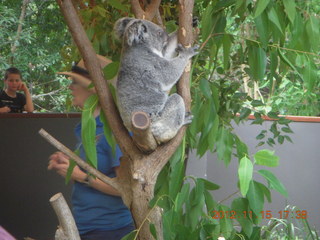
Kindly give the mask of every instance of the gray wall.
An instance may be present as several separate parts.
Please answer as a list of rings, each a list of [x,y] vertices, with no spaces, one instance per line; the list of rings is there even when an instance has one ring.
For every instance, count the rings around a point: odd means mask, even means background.
[[[0,115],[0,160],[1,164],[0,171],[0,224],[18,239],[28,236],[37,239],[45,240],[53,238],[58,221],[52,208],[49,203],[49,198],[61,191],[66,199],[70,204],[71,185],[66,186],[63,178],[47,170],[48,156],[57,150],[38,134],[39,129],[43,128],[72,150],[76,141],[73,132],[74,127],[79,120],[79,116],[69,116],[37,114],[27,115]],[[265,211],[270,210],[276,218],[277,211],[283,210],[288,203],[308,211],[308,218],[310,223],[320,230],[320,210],[319,206],[320,192],[320,176],[318,172],[320,168],[320,123],[311,123],[293,122],[291,127],[295,133],[291,135],[294,144],[286,142],[282,145],[278,145],[273,149],[280,158],[280,167],[271,169],[284,184],[289,192],[289,199],[284,199],[278,192],[272,191],[273,202],[265,206]],[[224,199],[231,194],[237,191],[236,185],[237,181],[237,160],[233,160],[228,168],[211,153],[206,153],[201,160],[192,152],[187,167],[187,174],[206,178],[222,186],[220,190],[212,192],[218,201]],[[255,139],[260,130],[269,128],[271,122],[267,122],[262,126],[251,125],[248,123],[235,126],[235,130],[244,142],[248,144],[251,154],[259,150],[255,147],[257,143]]]
[[[293,122],[289,124],[295,134],[289,134],[294,143],[286,142],[282,145],[278,144],[272,149],[267,145],[258,148],[254,147],[259,143],[255,138],[263,129],[269,129],[272,122],[265,122],[262,126],[250,125],[250,121],[244,124],[235,125],[235,131],[240,137],[249,147],[250,154],[253,154],[260,149],[266,148],[271,150],[275,150],[275,154],[280,157],[280,165],[275,168],[266,168],[274,173],[286,187],[290,197],[286,199],[276,191],[272,191],[272,204],[266,204],[264,211],[270,210],[274,217],[279,217],[278,212],[284,209],[288,204],[296,206],[303,210],[307,210],[309,223],[317,229],[320,229],[320,209],[319,205],[320,193],[320,122],[309,123],[301,122]],[[224,163],[216,159],[216,155],[208,153],[200,160],[195,157],[189,162],[187,173],[201,177],[204,177],[220,185],[222,188],[212,193],[218,201],[223,200],[231,194],[237,191],[237,173],[238,163],[234,158],[229,167],[225,167]],[[254,178],[260,181],[264,181],[258,174],[254,174]],[[256,166],[255,171],[263,168]],[[233,198],[225,202],[228,204]]]
[[[64,179],[53,172],[47,170],[48,160],[49,155],[57,150],[38,134],[39,128],[44,128],[48,132],[68,147],[72,149],[74,148],[76,140],[73,133],[73,128],[80,118],[55,118],[58,116],[36,114],[21,118],[13,114],[11,119],[6,113],[7,116],[0,116],[0,160],[1,164],[0,171],[0,225],[18,239],[22,239],[28,236],[32,238],[44,240],[49,239],[53,239],[58,222],[55,214],[48,200],[57,192],[61,192],[69,203],[71,188],[71,184],[65,186]]]

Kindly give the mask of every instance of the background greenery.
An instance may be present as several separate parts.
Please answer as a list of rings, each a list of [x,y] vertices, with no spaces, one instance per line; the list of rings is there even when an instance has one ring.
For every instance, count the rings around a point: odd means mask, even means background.
[[[32,94],[35,105],[36,111],[43,112],[62,112],[66,111],[66,97],[68,93],[67,88],[68,81],[65,78],[56,76],[55,72],[60,71],[64,66],[63,56],[70,52],[71,37],[65,25],[59,9],[55,1],[31,1],[27,6],[26,15],[22,23],[22,29],[20,37],[16,43],[17,47],[16,51],[12,53],[11,48],[14,43],[17,33],[22,3],[22,1],[1,0],[0,9],[0,63],[1,79],[3,79],[5,69],[11,66],[16,66],[22,71],[23,79],[27,84]],[[1,81],[1,88],[3,85],[3,81]]]
[[[251,98],[255,100],[254,105],[264,112],[274,111],[281,114],[315,116],[320,115],[319,46],[318,40],[319,34],[319,0],[301,1],[285,0],[281,1],[269,0],[238,0],[216,1],[201,0],[197,1],[194,15],[199,17],[201,33],[198,40],[204,45],[198,59],[202,69],[196,69],[197,78],[193,81],[194,89],[199,89],[199,84],[204,87],[204,79],[217,84],[225,85],[226,95],[237,92],[234,97],[239,98],[243,97],[242,93],[247,93],[251,97],[244,100],[244,104],[250,103]],[[79,61],[79,56],[73,44],[57,5],[54,0],[38,1],[29,1],[23,23],[21,35],[17,42],[17,49],[12,55],[11,48],[15,38],[22,4],[22,0],[2,0],[0,8],[0,40],[0,68],[1,72],[11,65],[15,65],[23,71],[23,77],[28,84],[32,92],[37,111],[46,112],[62,112],[70,110],[65,104],[68,94],[66,87],[68,83],[63,77],[58,77],[55,72],[68,69],[73,61]],[[84,25],[96,51],[103,55],[107,55],[114,60],[119,60],[119,44],[113,40],[111,33],[114,21],[130,12],[130,7],[128,1],[83,1],[77,1]],[[176,1],[165,0],[162,5],[161,12],[168,31],[175,29],[177,20]]]

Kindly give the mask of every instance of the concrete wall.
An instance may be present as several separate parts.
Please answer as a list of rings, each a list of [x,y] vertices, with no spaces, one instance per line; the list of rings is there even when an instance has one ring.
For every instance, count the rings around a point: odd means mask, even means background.
[[[286,142],[282,145],[278,144],[272,149],[267,145],[257,148],[258,140],[254,139],[262,130],[270,128],[272,122],[268,121],[263,124],[263,126],[251,125],[249,120],[246,124],[234,125],[236,134],[249,146],[250,153],[253,154],[257,151],[264,148],[275,150],[275,154],[280,157],[280,165],[275,168],[265,168],[272,171],[286,187],[290,197],[286,199],[276,191],[272,191],[272,203],[266,205],[264,211],[270,210],[274,217],[279,218],[279,211],[284,209],[288,204],[296,206],[302,210],[306,210],[308,214],[308,220],[311,225],[316,227],[316,229],[320,229],[320,209],[319,205],[320,193],[320,176],[319,172],[320,166],[320,122],[309,123],[305,122],[293,122],[289,124],[295,134],[289,134],[294,143]],[[237,174],[238,164],[236,159],[233,159],[229,167],[225,167],[224,163],[216,158],[215,154],[208,153],[200,160],[195,157],[189,161],[188,173],[201,177],[205,177],[210,180],[220,185],[221,189],[213,192],[214,197],[219,201],[223,200],[233,193],[237,191],[237,184],[238,178]],[[265,183],[265,181],[256,173],[254,178]],[[224,203],[228,204],[233,200],[233,197]],[[256,166],[255,170],[263,169],[263,167]]]
[[[53,238],[58,221],[52,208],[49,203],[49,199],[58,192],[62,192],[66,199],[70,204],[71,184],[66,186],[63,178],[52,172],[47,170],[48,156],[56,150],[38,134],[39,129],[43,128],[71,149],[73,149],[76,141],[73,132],[74,127],[80,120],[78,115],[58,115],[24,114],[20,115],[2,114],[0,118],[0,164],[0,224],[18,239],[29,236],[35,239],[47,240]],[[271,169],[284,184],[289,192],[289,199],[284,199],[278,192],[272,191],[273,202],[265,206],[265,211],[270,210],[276,218],[279,210],[283,210],[288,203],[308,211],[308,219],[310,223],[320,230],[320,210],[319,206],[320,192],[320,176],[318,172],[320,168],[320,123],[293,122],[291,127],[295,133],[291,135],[294,144],[286,142],[282,145],[276,145],[274,149],[276,153],[280,158],[280,167]],[[206,178],[220,185],[221,189],[213,192],[215,198],[219,201],[224,199],[231,194],[237,191],[237,160],[233,160],[228,168],[211,153],[206,153],[201,160],[193,153],[191,153],[186,174]],[[262,126],[251,125],[248,123],[235,126],[235,130],[244,142],[248,144],[251,154],[259,150],[255,147],[257,143],[255,139],[260,130],[269,128],[271,123],[267,122]],[[255,179],[264,180],[255,175]],[[231,199],[226,201],[227,205]]]
[[[76,140],[73,133],[73,128],[80,118],[66,118],[66,116],[44,115],[39,114],[29,115],[22,115],[22,118],[16,115],[6,116],[0,115],[0,161],[1,165],[0,170],[0,225],[18,239],[22,239],[28,236],[32,238],[41,240],[54,239],[54,235],[58,222],[54,211],[49,202],[49,198],[61,191],[69,203],[71,188],[71,184],[65,186],[64,179],[53,172],[47,170],[48,160],[49,155],[57,150],[38,134],[39,128],[44,128],[48,132],[68,147],[74,149]]]

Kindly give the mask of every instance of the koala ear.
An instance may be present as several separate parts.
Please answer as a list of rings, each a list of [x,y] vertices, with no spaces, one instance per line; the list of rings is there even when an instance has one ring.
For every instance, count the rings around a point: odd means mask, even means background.
[[[136,21],[131,24],[128,27],[125,32],[126,36],[125,35],[126,39],[128,45],[131,46],[135,43],[137,44],[143,42],[147,38],[148,34],[148,32],[146,24],[142,23],[144,22],[140,20],[137,21]]]
[[[133,18],[125,17],[123,18],[122,18],[116,21],[115,25],[114,26],[114,32],[116,37],[121,40],[123,38],[125,30],[129,23],[130,22],[136,19]]]

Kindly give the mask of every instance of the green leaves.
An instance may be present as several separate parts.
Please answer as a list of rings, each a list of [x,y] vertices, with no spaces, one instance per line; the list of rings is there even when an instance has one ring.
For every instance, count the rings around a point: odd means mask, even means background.
[[[128,12],[129,10],[129,9],[128,5],[123,4],[118,0],[108,0],[107,3],[111,5],[113,7],[119,10],[121,10],[125,12]]]
[[[112,62],[106,66],[103,70],[104,76],[106,80],[110,80],[114,78],[117,75],[120,63],[118,62]]]
[[[249,188],[247,195],[247,199],[249,200],[250,208],[252,209],[256,216],[259,216],[261,211],[263,210],[264,202],[264,195],[263,191],[260,187],[260,186],[256,181],[252,180],[250,183]]]
[[[296,14],[296,8],[295,10],[296,6],[295,1],[291,0],[283,0],[284,8],[285,6],[285,11],[288,17],[292,24],[293,23],[294,23],[295,18]]]
[[[266,53],[262,48],[252,45],[248,47],[248,59],[250,67],[250,74],[253,79],[257,81],[261,81],[264,79],[265,75],[267,60]]]
[[[274,23],[278,30],[283,34],[283,31],[282,27],[281,22],[280,22],[278,14],[275,8],[271,8],[268,12],[268,17],[270,21]]]
[[[226,166],[230,163],[231,159],[232,150],[234,141],[233,136],[233,135],[229,130],[222,127],[221,127],[218,132],[218,140],[216,144],[217,145],[217,149],[218,159],[223,160]]]
[[[248,237],[251,236],[253,229],[253,224],[249,216],[248,217],[249,210],[250,212],[249,204],[248,200],[245,198],[237,198],[233,200],[231,206],[231,211],[233,211],[235,212],[237,217],[236,218],[237,220],[240,224],[242,228],[242,230]]]
[[[265,149],[257,152],[254,156],[254,158],[256,162],[256,164],[261,165],[263,165],[269,167],[277,167],[279,164],[279,157],[274,155],[274,151],[270,151],[270,150]]]
[[[266,8],[268,5],[270,1],[271,0],[258,0],[256,5],[255,7],[254,14],[254,18],[258,17]]]
[[[258,173],[264,177],[268,182],[269,183],[269,187],[277,191],[281,194],[286,197],[288,197],[288,195],[287,191],[284,186],[274,175],[274,174],[267,170],[259,170]]]
[[[239,167],[238,169],[238,173],[240,185],[240,190],[242,195],[245,196],[246,196],[247,193],[249,188],[249,185],[252,179],[253,169],[253,165],[251,161],[251,160],[246,157],[243,157],[240,161]]]
[[[91,95],[85,102],[82,114],[81,122],[82,126],[81,130],[82,143],[86,153],[86,158],[87,162],[96,168],[97,166],[97,160],[96,143],[95,139],[96,135],[96,122],[93,113],[98,103],[98,99],[97,95]]]
[[[104,112],[101,112],[100,115],[100,119],[103,124],[104,135],[106,138],[108,143],[111,147],[113,156],[115,157],[116,151],[116,145],[117,143],[112,133],[112,131],[106,118]]]

